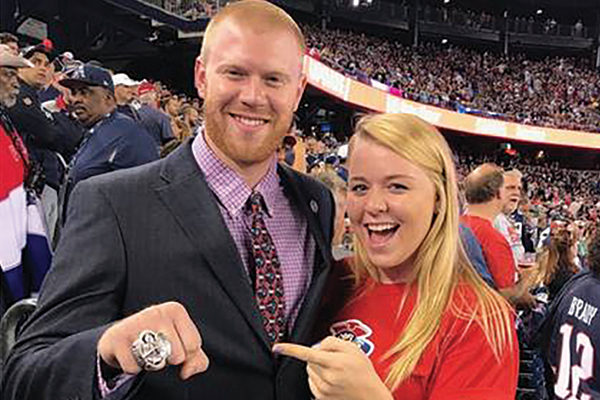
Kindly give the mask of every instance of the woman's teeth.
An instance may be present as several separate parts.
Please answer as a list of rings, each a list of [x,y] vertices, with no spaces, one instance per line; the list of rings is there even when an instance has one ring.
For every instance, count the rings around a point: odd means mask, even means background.
[[[366,225],[368,230],[378,232],[382,232],[388,230],[395,229],[398,225],[399,224],[386,223],[384,224],[368,224]]]

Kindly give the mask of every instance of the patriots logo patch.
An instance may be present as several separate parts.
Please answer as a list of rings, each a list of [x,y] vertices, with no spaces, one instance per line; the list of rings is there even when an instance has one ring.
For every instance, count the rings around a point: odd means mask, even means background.
[[[349,320],[334,323],[330,328],[330,333],[337,338],[355,343],[367,356],[370,356],[374,350],[375,346],[368,338],[372,335],[372,329],[361,321],[356,319]]]
[[[72,72],[71,78],[74,79],[84,79],[85,77],[85,70],[83,65],[82,65],[78,67]]]

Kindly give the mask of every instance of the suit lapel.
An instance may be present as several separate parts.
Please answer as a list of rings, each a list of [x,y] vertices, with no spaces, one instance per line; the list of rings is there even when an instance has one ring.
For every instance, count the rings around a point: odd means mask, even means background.
[[[298,177],[285,166],[279,165],[277,171],[282,182],[286,194],[291,198],[293,203],[297,206],[303,215],[307,218],[309,230],[316,243],[316,251],[319,252],[323,260],[327,260],[330,258],[328,246],[324,236],[319,217],[319,210],[323,205],[318,203],[317,199],[306,195],[306,188],[302,187]],[[315,268],[319,269],[320,266],[315,265]],[[315,270],[313,275],[320,271]]]
[[[316,241],[316,249],[310,286],[307,292],[303,303],[294,325],[289,342],[308,344],[315,317],[319,307],[321,295],[331,268],[331,257],[330,248],[324,236],[319,215],[319,209],[325,205],[319,203],[317,199],[307,195],[306,185],[302,185],[298,176],[286,167],[280,166],[278,171],[286,192],[307,219],[310,233]],[[277,376],[282,376],[288,368],[298,362],[290,357],[284,357],[278,369]]]
[[[199,258],[205,258],[220,284],[230,297],[240,312],[263,342],[267,348],[271,348],[264,331],[251,288],[236,246],[223,220],[215,198],[193,156],[191,149],[191,141],[187,141],[164,161],[161,173],[162,183],[154,190],[175,218],[197,250]]]

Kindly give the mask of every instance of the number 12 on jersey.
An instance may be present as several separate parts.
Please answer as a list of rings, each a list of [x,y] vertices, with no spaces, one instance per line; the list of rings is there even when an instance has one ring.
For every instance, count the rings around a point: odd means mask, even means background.
[[[593,367],[595,350],[591,341],[587,334],[580,332],[573,338],[573,326],[567,323],[561,325],[560,332],[562,336],[561,351],[557,380],[554,386],[555,395],[560,399],[571,400],[592,400],[591,396],[583,393],[579,394],[581,382],[593,377]],[[571,355],[571,343],[574,338],[574,346],[575,354]],[[579,364],[573,361],[579,354]]]

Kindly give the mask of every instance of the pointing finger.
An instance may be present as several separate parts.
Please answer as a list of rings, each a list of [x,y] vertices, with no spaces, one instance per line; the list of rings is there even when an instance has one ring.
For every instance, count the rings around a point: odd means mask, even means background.
[[[329,356],[323,351],[312,348],[305,346],[295,344],[287,343],[277,343],[273,348],[274,353],[280,354],[292,357],[305,362],[317,364],[322,366],[326,366],[328,364]]]

